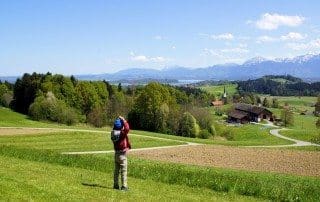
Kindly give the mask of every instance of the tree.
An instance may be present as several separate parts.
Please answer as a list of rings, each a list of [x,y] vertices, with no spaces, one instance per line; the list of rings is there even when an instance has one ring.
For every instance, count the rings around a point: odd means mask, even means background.
[[[316,126],[319,130],[320,126],[320,118],[318,118],[316,124]]]
[[[5,106],[4,97],[5,94],[8,93],[8,89],[6,85],[1,83],[0,86],[0,106],[3,105],[1,106]]]
[[[274,98],[272,100],[272,107],[275,108],[279,108],[279,103],[278,99]]]
[[[98,107],[96,107],[91,111],[90,111],[87,117],[87,122],[96,127],[102,127],[106,125],[107,123],[107,117],[106,110],[102,108]]]
[[[67,106],[62,100],[58,100],[54,95],[52,92],[48,92],[45,96],[42,95],[37,97],[34,102],[30,105],[29,110],[29,114],[32,119],[37,120],[47,120],[66,124],[71,125],[78,122],[78,116],[75,110]]]
[[[176,105],[174,98],[170,94],[168,88],[158,83],[150,83],[146,85],[139,95],[136,101],[131,114],[136,119],[129,119],[129,123],[136,122],[141,122],[139,123],[133,123],[134,126],[139,126],[145,130],[163,132],[163,126],[165,126],[167,121],[166,117],[169,111]],[[161,118],[158,117],[161,116]]]
[[[122,84],[120,82],[118,85],[118,90],[117,88],[118,92],[120,92],[122,91]]]
[[[192,138],[196,137],[199,133],[200,129],[199,125],[196,123],[196,119],[188,112],[185,112],[180,120],[179,125],[179,131],[178,135],[188,137],[192,137]]]
[[[207,109],[201,108],[193,108],[190,112],[195,118],[197,121],[201,129],[204,129],[208,131],[213,135],[215,135],[216,131],[215,130],[214,123],[214,119],[212,115]]]
[[[260,96],[256,96],[256,103],[258,104],[262,104],[261,97]]]
[[[21,113],[26,114],[28,113],[29,107],[33,102],[40,90],[41,82],[45,76],[42,74],[33,73],[32,75],[25,73],[22,78],[17,80],[14,86],[13,93],[14,91],[13,95],[12,108],[16,111]]]
[[[317,117],[318,116],[320,115],[320,94],[317,99],[317,101],[315,105],[315,109],[314,113]]]
[[[270,104],[267,98],[265,97],[262,104],[263,106],[268,108],[269,106],[270,108]]]
[[[286,127],[290,125],[293,125],[294,123],[294,118],[292,110],[288,108],[284,108],[281,113],[281,118],[284,125]]]
[[[76,91],[80,106],[80,108],[85,115],[87,115],[93,108],[101,105],[101,100],[99,100],[99,97],[93,84],[87,81],[79,81],[75,89]]]

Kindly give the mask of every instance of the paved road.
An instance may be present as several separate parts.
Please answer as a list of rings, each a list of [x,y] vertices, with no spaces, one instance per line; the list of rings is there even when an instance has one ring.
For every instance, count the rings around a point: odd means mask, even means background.
[[[290,129],[283,128],[281,129],[272,129],[270,130],[270,134],[279,138],[285,139],[291,141],[295,143],[293,144],[285,145],[281,145],[263,146],[245,146],[248,147],[265,147],[269,148],[286,147],[291,147],[308,146],[320,146],[319,144],[311,143],[312,142],[303,141],[287,137],[280,134],[279,135],[279,131],[284,130],[288,130]]]

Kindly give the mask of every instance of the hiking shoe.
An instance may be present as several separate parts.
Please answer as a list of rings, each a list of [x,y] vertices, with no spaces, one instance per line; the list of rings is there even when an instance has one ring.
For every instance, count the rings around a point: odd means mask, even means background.
[[[128,187],[122,186],[121,189],[123,191],[128,191],[129,190]]]
[[[119,189],[119,185],[115,185],[114,184],[113,189]]]

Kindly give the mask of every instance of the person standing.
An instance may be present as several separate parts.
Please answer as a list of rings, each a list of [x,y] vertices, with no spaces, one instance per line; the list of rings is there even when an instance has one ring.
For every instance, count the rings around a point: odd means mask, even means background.
[[[128,191],[127,178],[127,151],[132,148],[128,137],[129,130],[130,130],[128,122],[121,116],[120,116],[115,120],[114,124],[113,129],[111,132],[111,138],[113,142],[114,146],[115,155],[114,156],[114,164],[115,162],[114,171],[114,183],[113,188],[115,189],[119,189],[119,175],[121,172],[121,185],[122,185],[120,189],[124,191]]]

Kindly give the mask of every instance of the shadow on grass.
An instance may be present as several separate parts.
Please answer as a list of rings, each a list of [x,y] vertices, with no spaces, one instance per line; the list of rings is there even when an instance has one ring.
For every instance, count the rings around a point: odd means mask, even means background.
[[[100,188],[104,188],[113,189],[110,187],[106,187],[106,186],[95,183],[91,183],[83,182],[81,183],[83,186],[94,187]]]

